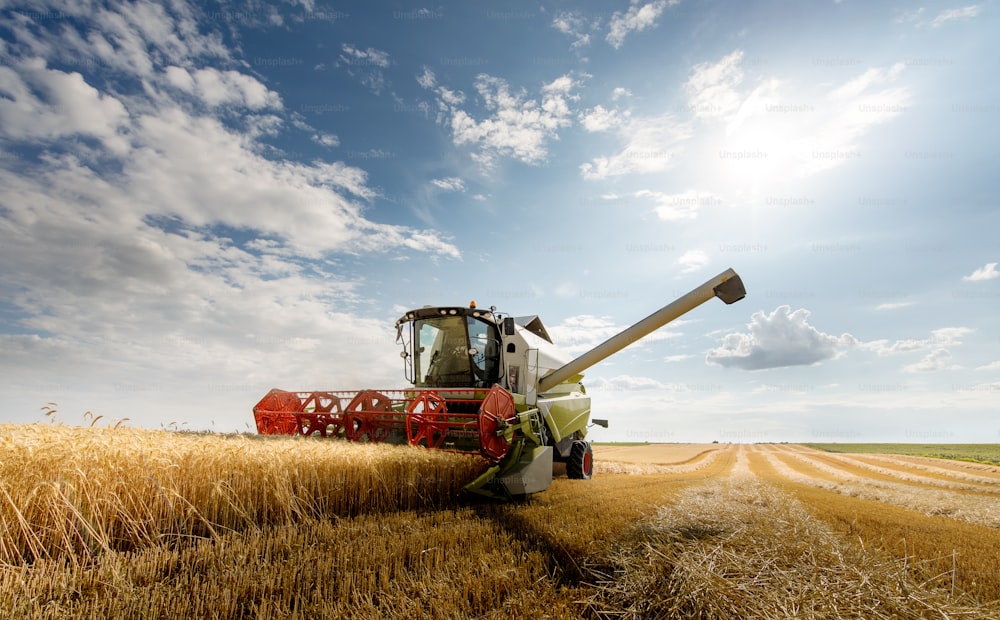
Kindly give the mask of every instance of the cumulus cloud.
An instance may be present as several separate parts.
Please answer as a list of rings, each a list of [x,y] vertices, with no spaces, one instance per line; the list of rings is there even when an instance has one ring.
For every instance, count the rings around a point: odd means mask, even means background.
[[[768,315],[761,311],[752,314],[748,333],[732,333],[725,336],[720,346],[709,351],[705,356],[708,363],[748,370],[755,370],[802,365],[813,365],[837,357],[846,349],[857,345],[858,341],[851,335],[845,334],[838,337],[821,332],[807,322],[811,312],[803,308],[793,311],[786,305],[781,305]]]
[[[376,197],[364,169],[339,162],[302,162],[275,156],[260,139],[284,131],[289,120],[278,96],[256,77],[239,70],[238,46],[224,46],[218,33],[206,32],[184,4],[130,3],[67,3],[58,10],[75,19],[26,23],[16,11],[0,14],[0,24],[10,35],[0,49],[0,134],[7,147],[30,155],[0,160],[0,290],[15,333],[2,336],[0,368],[11,383],[23,386],[17,397],[32,405],[83,390],[96,400],[79,406],[149,424],[152,405],[177,408],[174,419],[227,411],[283,381],[319,386],[334,372],[350,383],[390,377],[381,361],[395,350],[387,321],[351,312],[359,300],[356,284],[334,267],[333,255],[391,251],[459,257],[458,249],[437,232],[374,222],[363,215]],[[348,343],[318,376],[312,355],[328,342]],[[64,54],[74,55],[72,66],[89,68],[83,73],[53,69]],[[333,146],[337,137],[316,132],[316,141]],[[249,420],[247,406],[239,405],[238,420]]]
[[[108,148],[120,153],[127,149],[124,134],[127,130],[129,115],[121,100],[112,94],[102,93],[85,81],[80,73],[68,73],[47,68],[43,59],[33,58],[17,61],[11,66],[0,66],[0,133],[9,139],[17,141],[36,140],[48,142],[62,138],[85,136],[98,139]]]
[[[576,80],[568,74],[542,85],[537,97],[531,97],[525,89],[514,90],[506,80],[485,74],[476,77],[474,85],[487,115],[479,121],[463,107],[466,101],[464,93],[439,85],[433,72],[426,68],[417,80],[423,87],[435,92],[438,102],[438,121],[450,128],[455,145],[470,144],[479,150],[472,156],[485,167],[491,167],[497,157],[510,157],[528,164],[536,164],[545,160],[548,154],[547,145],[549,141],[558,139],[559,130],[571,125],[573,115],[569,105],[578,98],[573,92],[577,85]]]
[[[317,132],[311,136],[311,140],[324,146],[332,148],[339,146],[340,142],[338,136],[324,132]]]
[[[591,109],[579,112],[579,119],[581,124],[587,132],[597,132],[606,131],[621,126],[625,121],[629,114],[627,111],[623,113],[615,109],[607,109],[600,105],[598,105]]]
[[[947,368],[952,356],[949,350],[943,349],[936,349],[925,356],[918,362],[904,366],[903,371],[913,373],[926,373],[933,372]]]
[[[668,5],[675,5],[680,0],[656,0],[642,5],[638,0],[632,0],[631,5],[626,12],[615,12],[610,20],[609,31],[606,37],[607,42],[616,49],[620,48],[624,43],[626,37],[633,32],[639,32],[656,26],[656,22]]]
[[[991,262],[980,268],[973,271],[973,273],[967,276],[963,276],[962,281],[980,281],[991,280],[1000,277],[1000,271],[997,270],[998,262]]]
[[[193,91],[209,106],[236,105],[255,110],[262,108],[276,108],[281,107],[280,97],[253,77],[233,70],[221,71],[215,68],[209,67],[196,70],[191,77]]]

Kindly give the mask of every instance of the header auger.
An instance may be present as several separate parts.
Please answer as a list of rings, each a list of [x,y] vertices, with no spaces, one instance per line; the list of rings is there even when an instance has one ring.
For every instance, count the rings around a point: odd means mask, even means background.
[[[716,296],[728,305],[746,296],[741,278],[729,269],[575,359],[567,360],[556,349],[538,316],[512,317],[475,307],[426,307],[409,311],[396,321],[397,341],[403,346],[402,357],[411,389],[290,392],[272,389],[253,409],[259,434],[315,435],[352,441],[403,444],[481,455],[491,466],[465,488],[469,491],[502,499],[544,491],[551,484],[554,462],[564,463],[569,478],[590,479],[592,472],[592,451],[586,436],[590,423],[607,426],[606,420],[590,420],[590,401],[581,382],[584,370]]]

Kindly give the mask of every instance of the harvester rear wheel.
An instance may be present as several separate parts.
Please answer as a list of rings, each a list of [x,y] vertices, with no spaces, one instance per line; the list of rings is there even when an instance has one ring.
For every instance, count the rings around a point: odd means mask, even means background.
[[[591,479],[593,471],[593,458],[591,445],[589,441],[578,440],[573,442],[570,455],[566,463],[566,472],[569,479]]]

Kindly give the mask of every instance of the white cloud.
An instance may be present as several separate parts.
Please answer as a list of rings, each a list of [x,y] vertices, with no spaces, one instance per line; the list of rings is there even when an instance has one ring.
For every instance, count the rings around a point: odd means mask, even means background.
[[[1000,360],[998,360],[985,365],[979,366],[975,369],[978,371],[995,371],[1000,370]]]
[[[187,70],[182,67],[174,66],[167,66],[164,71],[166,81],[170,86],[188,93],[193,94],[195,89],[195,83],[193,77]]]
[[[631,392],[639,390],[665,390],[670,388],[670,386],[658,380],[649,377],[625,375],[618,375],[611,378],[597,377],[586,382],[588,391],[598,391]]]
[[[921,351],[928,351],[920,361],[902,366],[902,371],[910,373],[921,373],[956,367],[947,365],[952,356],[947,347],[954,347],[962,344],[964,338],[976,330],[965,327],[947,327],[933,330],[929,337],[921,339],[909,339],[897,340],[891,343],[886,340],[878,340],[869,342],[859,343],[858,348],[873,351],[880,356],[885,356],[905,354]]]
[[[472,144],[480,150],[473,157],[485,167],[490,167],[498,156],[511,157],[525,163],[534,164],[544,161],[548,154],[547,141],[558,139],[559,130],[571,125],[572,114],[569,103],[577,98],[572,91],[578,85],[570,75],[564,75],[541,87],[539,98],[530,98],[524,90],[514,91],[505,80],[484,74],[476,77],[475,88],[489,116],[479,121],[461,107],[465,102],[465,94],[437,85],[432,73],[427,69],[420,79],[421,85],[428,85],[438,95],[439,121],[450,127],[455,145]]]
[[[700,270],[706,266],[710,261],[707,253],[701,250],[689,250],[676,259],[674,264],[680,266],[682,274],[692,273]]]
[[[982,281],[991,280],[1000,277],[1000,271],[997,270],[997,262],[986,263],[984,267],[977,269],[971,274],[962,278],[963,281]]]
[[[678,354],[674,355],[670,355],[663,358],[663,361],[669,363],[674,363],[686,360],[691,358],[694,356],[687,354]]]
[[[275,92],[271,91],[253,77],[233,70],[221,71],[211,67],[196,70],[193,77],[195,85],[195,90],[206,104],[213,107],[223,105],[241,105],[253,110],[264,108],[281,108],[280,98]]]
[[[916,363],[904,366],[903,371],[911,373],[920,373],[933,372],[947,368],[952,356],[948,350],[941,348],[933,351],[929,353],[918,362]]]
[[[390,56],[386,52],[369,47],[363,50],[351,44],[344,43],[341,48],[343,52],[340,57],[340,61],[345,64],[351,66],[363,66],[384,68],[388,68],[391,64]]]
[[[680,122],[670,113],[659,116],[630,118],[619,127],[618,136],[625,145],[618,153],[608,156],[597,157],[580,166],[581,174],[586,180],[597,180],[634,173],[645,174],[662,172],[671,168],[675,165],[683,143],[691,137],[692,131],[688,124]]]
[[[462,179],[455,177],[445,177],[447,178],[432,179],[431,183],[436,187],[445,191],[460,192],[465,190],[465,184]]]
[[[311,135],[311,140],[324,146],[332,148],[339,146],[340,142],[339,138],[336,135],[323,132],[319,132]]]
[[[668,5],[668,0],[654,0],[646,4],[640,4],[638,0],[632,0],[631,5],[626,12],[614,12],[609,25],[609,31],[606,37],[607,42],[616,49],[622,46],[626,37],[632,32],[639,32],[656,26],[657,20]],[[669,5],[676,4],[678,0],[670,0]]]
[[[350,312],[358,300],[357,285],[326,259],[332,254],[415,251],[458,258],[458,249],[436,232],[374,222],[363,216],[366,205],[377,198],[363,169],[338,162],[301,163],[272,156],[260,139],[283,131],[286,123],[278,96],[251,74],[205,66],[204,58],[231,60],[215,34],[203,34],[181,5],[160,6],[143,1],[101,8],[65,6],[76,19],[27,24],[7,16],[0,19],[18,43],[0,47],[0,136],[9,146],[39,151],[29,162],[0,159],[0,265],[0,294],[17,312],[16,329],[33,333],[2,336],[0,367],[8,380],[23,387],[20,404],[45,402],[73,392],[79,406],[153,426],[165,407],[205,428],[204,412],[237,410],[238,419],[250,421],[249,407],[271,386],[324,385],[331,373],[347,384],[400,380],[383,362],[395,354],[390,321]],[[115,80],[89,82],[80,74],[51,69],[43,58],[75,53],[74,62],[115,71]],[[318,372],[313,355],[331,341],[345,344]],[[337,136],[315,133],[318,142],[333,146]]]
[[[744,76],[741,66],[743,55],[742,50],[736,50],[715,63],[703,63],[695,66],[691,75],[683,87],[688,97],[688,104],[695,116],[708,118],[729,116],[740,108],[743,97],[736,89],[742,81]]]
[[[721,345],[705,354],[708,363],[748,370],[755,370],[802,365],[813,365],[840,355],[844,349],[855,346],[858,340],[848,334],[838,337],[823,333],[808,323],[809,311],[801,308],[792,312],[789,306],[783,304],[769,314],[759,311],[752,315],[748,333],[732,333],[725,336]]]
[[[932,330],[930,342],[934,345],[945,346],[954,346],[962,343],[962,339],[975,331],[973,328],[961,327],[950,327]]]
[[[13,66],[0,66],[0,133],[11,140],[38,140],[47,141],[83,135],[97,138],[108,148],[119,153],[127,148],[125,135],[129,119],[127,110],[121,101],[113,95],[101,92],[85,82],[80,73],[68,73],[47,68],[42,59],[30,59]]]
[[[620,87],[616,87],[612,93],[612,100],[616,101],[623,98],[632,97],[632,92],[628,88]]]
[[[351,44],[344,43],[341,47],[342,51],[336,65],[345,69],[347,73],[359,81],[377,95],[387,86],[387,81],[382,70],[391,66],[391,60],[388,53],[374,48],[361,49]]]
[[[963,20],[975,18],[980,13],[981,5],[971,5],[960,8],[945,10],[941,12],[932,20],[930,24],[932,28],[936,28],[950,21]]]
[[[198,22],[195,8],[183,2],[162,3],[145,0],[137,0],[129,3],[49,2],[50,9],[59,15],[89,24],[87,28],[64,27],[60,30],[58,44],[52,44],[51,32],[18,30],[16,40],[23,56],[32,55],[69,62],[104,67],[143,79],[151,77],[156,66],[182,65],[195,59],[202,60],[209,59],[232,62],[231,49],[218,32],[205,32]],[[70,20],[56,20],[66,24]]]
[[[586,18],[579,13],[570,11],[564,11],[555,15],[552,22],[552,27],[560,32],[573,38],[572,49],[578,49],[586,46],[590,44],[590,35],[588,31],[594,26],[586,20]]]
[[[436,87],[436,76],[430,68],[425,66],[422,71],[416,78],[416,80],[421,87],[425,89],[432,89]]]
[[[589,132],[595,132],[606,131],[620,126],[627,120],[628,112],[623,113],[615,109],[607,109],[600,105],[598,105],[593,108],[579,113],[579,120],[584,129]]]
[[[890,86],[901,76],[905,69],[904,63],[897,63],[887,68],[872,68],[830,92],[825,105],[819,108],[823,121],[806,133],[809,143],[802,146],[804,164],[801,168],[804,173],[809,174],[826,170],[857,158],[861,150],[860,139],[875,126],[888,122],[906,112],[911,99],[909,88]],[[809,159],[804,154],[808,147]]]
[[[912,306],[915,302],[891,302],[889,303],[883,303],[876,306],[875,310],[892,310]]]
[[[928,338],[896,340],[890,344],[888,340],[879,340],[862,343],[859,347],[876,352],[880,356],[884,356],[923,350],[933,347],[938,348],[960,345],[964,337],[974,332],[974,329],[965,327],[947,327],[933,330]]]
[[[677,194],[669,194],[648,190],[639,190],[633,196],[645,199],[650,197],[656,204],[654,211],[659,219],[666,221],[679,221],[696,219],[699,211],[705,207],[722,205],[723,200],[718,196],[707,191],[690,190]]]
[[[196,97],[209,107],[216,107],[224,105],[239,105],[254,110],[265,108],[281,108],[280,96],[253,77],[233,70],[221,71],[212,67],[197,69],[192,73],[181,67],[171,66],[165,68],[164,75],[166,83],[175,88]]]

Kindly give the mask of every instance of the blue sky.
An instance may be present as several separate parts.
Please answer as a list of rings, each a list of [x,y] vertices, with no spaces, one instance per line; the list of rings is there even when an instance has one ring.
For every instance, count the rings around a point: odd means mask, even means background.
[[[1000,16],[995,3],[739,2],[653,1],[417,4],[309,1],[190,4],[180,2],[0,2],[0,378],[5,420],[36,422],[45,403],[56,402],[66,423],[85,423],[84,412],[147,427],[248,430],[253,404],[269,389],[399,388],[404,380],[391,323],[410,306],[476,302],[513,315],[539,314],[563,349],[580,353],[730,266],[741,274],[750,294],[734,307],[712,302],[587,372],[595,416],[611,419],[595,440],[668,441],[1000,441],[1000,240],[998,119],[1000,54],[992,43]]]

